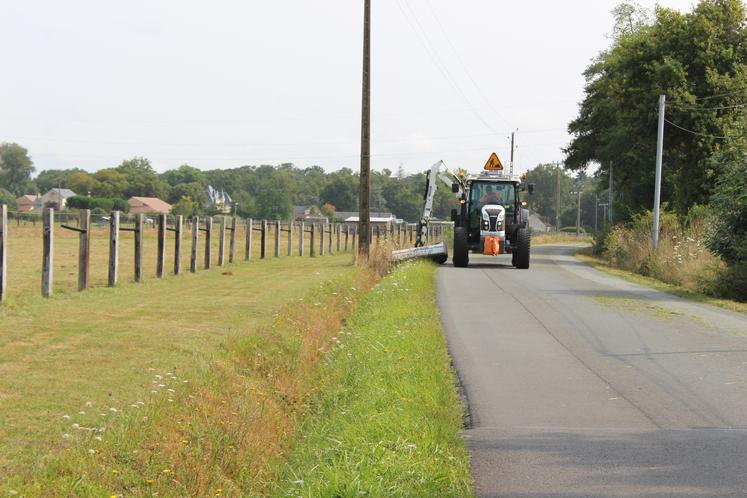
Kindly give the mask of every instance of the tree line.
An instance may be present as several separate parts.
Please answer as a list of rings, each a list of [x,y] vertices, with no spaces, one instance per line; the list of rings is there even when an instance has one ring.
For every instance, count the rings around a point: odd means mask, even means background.
[[[277,165],[244,166],[228,169],[201,170],[188,164],[160,173],[156,172],[147,158],[138,157],[126,160],[117,166],[90,172],[77,168],[43,170],[33,178],[34,166],[28,150],[15,143],[0,144],[0,201],[14,207],[16,197],[26,194],[43,193],[53,188],[67,188],[78,194],[69,205],[75,208],[126,209],[126,200],[133,196],[160,198],[172,204],[174,214],[190,215],[215,214],[217,207],[210,205],[205,189],[209,185],[218,190],[227,192],[234,201],[232,208],[239,216],[270,219],[289,219],[293,214],[293,205],[314,206],[320,208],[321,214],[331,215],[336,211],[358,211],[359,174],[346,167],[329,173],[319,166],[300,168],[291,163]],[[414,222],[420,218],[425,184],[425,172],[407,175],[400,165],[395,174],[389,169],[372,172],[371,205],[373,212],[390,212],[407,221]],[[436,194],[435,209],[436,216],[447,218],[455,201],[452,194],[443,189]]]

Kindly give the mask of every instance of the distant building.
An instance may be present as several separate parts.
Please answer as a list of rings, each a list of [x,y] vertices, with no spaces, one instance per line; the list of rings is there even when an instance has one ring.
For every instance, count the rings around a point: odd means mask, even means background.
[[[143,213],[159,213],[166,214],[170,213],[172,206],[166,202],[158,198],[148,197],[131,197],[128,201],[130,208],[130,213],[138,214]]]
[[[37,194],[35,195],[25,195],[21,196],[16,199],[16,210],[19,212],[30,212],[34,210],[34,201],[42,196]]]
[[[60,211],[65,209],[67,200],[69,198],[76,195],[76,193],[69,189],[61,188],[53,188],[41,196],[36,198],[32,203],[32,212],[42,212],[43,208],[50,207]]]
[[[225,214],[229,214],[231,213],[234,202],[230,195],[225,191],[220,191],[209,185],[205,189],[205,193],[208,199],[208,203],[213,206],[219,211]]]
[[[393,213],[375,212],[370,212],[370,223],[375,224],[392,225],[397,222],[397,218]],[[333,221],[349,223],[358,223],[359,219],[359,213],[351,211],[336,211],[332,217]]]
[[[323,215],[318,207],[311,205],[307,206],[303,205],[293,205],[293,212],[294,220],[298,220],[301,221],[305,220],[316,221],[323,221],[327,220],[327,217]]]

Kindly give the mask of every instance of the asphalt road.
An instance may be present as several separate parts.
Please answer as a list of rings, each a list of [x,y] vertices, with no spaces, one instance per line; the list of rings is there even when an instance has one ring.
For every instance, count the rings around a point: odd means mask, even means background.
[[[541,246],[533,248],[531,269],[515,270],[506,255],[492,258],[471,255],[469,268],[442,267],[438,274],[438,299],[452,357],[467,396],[471,422],[464,434],[469,448],[476,495],[490,497],[690,497],[747,496],[747,317],[695,303],[611,277],[575,260],[572,246]]]

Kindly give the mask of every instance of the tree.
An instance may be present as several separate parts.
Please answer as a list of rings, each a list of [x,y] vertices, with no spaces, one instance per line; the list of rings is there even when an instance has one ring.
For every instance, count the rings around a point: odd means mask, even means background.
[[[685,215],[691,205],[707,203],[718,177],[724,173],[723,165],[708,160],[730,139],[739,139],[735,129],[747,90],[747,28],[745,24],[745,7],[740,0],[702,0],[691,13],[683,14],[664,8],[657,8],[654,19],[648,24],[627,7],[616,9],[617,36],[610,49],[602,53],[584,72],[586,79],[585,96],[577,118],[569,124],[569,132],[575,137],[565,150],[567,167],[581,171],[592,163],[599,163],[603,178],[608,176],[609,164],[614,164],[615,190],[618,194],[617,213],[629,215],[652,207],[658,94],[666,94],[668,99],[667,119],[681,128],[666,124],[662,201],[671,203],[679,215]]]
[[[85,171],[80,171],[72,174],[69,179],[67,187],[78,194],[83,196],[91,194],[95,195],[98,188],[98,183],[94,177]]]
[[[120,173],[126,176],[127,180],[127,187],[124,192],[124,196],[128,198],[134,196],[167,198],[170,186],[166,182],[159,178],[153,169],[148,159],[140,157],[136,157],[129,160],[124,161],[115,169]]]
[[[93,179],[97,182],[93,190],[94,195],[101,197],[118,198],[122,198],[126,197],[126,193],[128,186],[128,179],[126,175],[112,168],[108,168],[97,171],[93,175]]]
[[[204,207],[188,196],[184,196],[172,205],[171,213],[175,215],[181,215],[187,218],[200,215],[204,212]]]
[[[324,203],[330,203],[336,206],[337,210],[346,211],[358,211],[358,179],[349,168],[344,168],[328,175],[328,182],[321,190],[319,200]]]
[[[200,183],[204,188],[207,184],[207,177],[205,172],[186,164],[180,166],[176,169],[167,171],[161,175],[161,178],[173,187],[180,184],[189,183]]]
[[[189,197],[192,201],[204,206],[208,204],[208,198],[205,192],[205,188],[201,183],[195,182],[183,183],[177,184],[171,188],[168,200],[170,202],[177,202],[184,197]]]
[[[4,188],[0,188],[0,204],[6,204],[9,209],[15,209],[17,205],[16,200],[16,196]]]
[[[24,195],[31,182],[31,175],[35,169],[32,161],[28,154],[27,149],[15,143],[2,143],[0,146],[0,185],[16,196]]]
[[[79,172],[85,173],[84,169],[74,168],[73,169],[61,170],[52,169],[41,171],[38,176],[34,179],[39,192],[43,193],[47,192],[53,188],[69,188],[69,180],[72,175]]]

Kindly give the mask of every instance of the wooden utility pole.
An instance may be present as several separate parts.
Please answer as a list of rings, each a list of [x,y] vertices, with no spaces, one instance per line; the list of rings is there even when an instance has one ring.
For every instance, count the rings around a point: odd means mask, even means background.
[[[364,29],[363,52],[362,85],[362,110],[361,133],[360,176],[359,201],[359,254],[367,258],[369,254],[370,238],[369,234],[370,214],[370,13],[371,9],[370,0],[364,0]]]
[[[561,191],[560,186],[561,188],[560,162],[556,162],[557,181],[556,192],[556,230],[560,232],[560,221]]]

